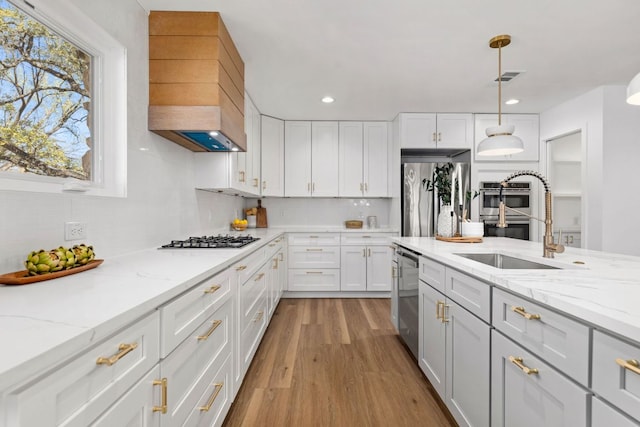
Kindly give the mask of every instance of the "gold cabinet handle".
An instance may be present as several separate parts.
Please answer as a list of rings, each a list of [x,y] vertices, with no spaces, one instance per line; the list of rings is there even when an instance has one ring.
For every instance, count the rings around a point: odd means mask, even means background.
[[[276,246],[276,243],[271,243],[267,246],[272,247]]]
[[[360,183],[360,191],[362,192],[364,191],[364,187],[363,183]]]
[[[444,302],[440,301],[436,301],[436,319],[441,320],[441,305],[444,305]]]
[[[114,364],[130,352],[137,348],[138,344],[134,342],[130,344],[120,344],[118,348],[119,352],[114,355],[110,357],[99,357],[96,361],[96,365],[104,365],[111,366]]]
[[[511,362],[523,371],[525,374],[529,375],[536,374],[536,376],[539,372],[538,369],[534,368],[530,368],[523,364],[523,357],[519,357],[509,356],[509,361]]]
[[[161,406],[153,406],[152,412],[160,412],[163,414],[167,414],[167,378],[161,378],[163,379],[153,381],[153,386],[160,385],[161,387]]]
[[[324,250],[321,248],[307,248],[306,251],[309,252],[321,252]]]
[[[316,192],[315,191],[315,182],[313,182],[312,185],[312,193]]]
[[[213,320],[212,325],[208,331],[203,335],[198,336],[197,339],[199,341],[204,341],[208,339],[215,330],[219,327],[222,322],[222,320]]]
[[[364,188],[365,192],[368,192],[368,184],[366,183],[364,183]]]
[[[259,179],[255,178],[253,180],[253,186],[255,187],[259,187]]]
[[[254,281],[258,281],[262,279],[262,277],[266,274],[264,273],[260,273],[254,280]]]
[[[259,311],[257,314],[256,319],[255,317],[254,323],[261,321],[264,315],[264,311]]]
[[[319,238],[319,236],[315,235],[310,235],[307,237],[312,238]]]
[[[210,410],[218,395],[221,390],[222,390],[224,383],[214,383],[214,391],[212,395],[210,397],[206,405],[204,406],[199,407],[199,411],[206,412]]]
[[[433,132],[432,137],[432,141],[435,142],[436,142],[436,132]]]
[[[441,323],[448,323],[450,319],[446,318],[446,309],[450,307],[451,306],[444,303],[446,302],[442,302],[441,309]]]
[[[522,316],[528,320],[540,320],[542,317],[538,314],[534,314],[526,312],[525,308],[521,306],[512,306],[511,309],[514,312]]]
[[[273,259],[274,264],[272,268],[273,269],[278,269],[278,261],[279,261],[277,257]]]
[[[319,275],[323,274],[323,272],[315,271],[306,271],[306,274],[319,274]]]
[[[396,278],[397,277],[396,272],[397,270],[395,266],[392,266],[391,269],[391,276],[392,278]]]
[[[267,186],[267,184],[266,180],[263,180],[262,189],[265,190]]]
[[[244,265],[239,265],[241,266],[236,267],[236,271],[241,271],[246,269],[248,267]]]
[[[207,294],[212,294],[219,290],[222,287],[219,285],[214,285],[204,290],[204,293]]]
[[[365,235],[361,236],[361,238],[370,238],[373,236],[369,235]]]
[[[239,171],[240,176],[239,181],[240,182],[244,183],[246,178],[245,175],[245,171]]]
[[[438,142],[441,142],[442,138],[441,140],[441,132],[438,132]]]
[[[363,248],[362,252],[363,250],[363,257],[364,257],[368,256],[366,254],[366,248]]]
[[[629,360],[625,360],[620,358],[618,358],[615,360],[617,364],[624,368],[633,372],[636,374],[640,375],[640,362],[638,362],[638,360],[633,359]]]
[[[282,262],[284,261],[284,257],[283,253],[278,254],[280,255],[280,261]]]
[[[367,250],[367,256],[370,257],[371,257],[371,250],[369,247]]]

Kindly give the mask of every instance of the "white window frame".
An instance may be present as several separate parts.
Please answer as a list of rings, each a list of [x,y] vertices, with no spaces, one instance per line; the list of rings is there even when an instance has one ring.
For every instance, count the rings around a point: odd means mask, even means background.
[[[36,19],[55,31],[92,56],[92,95],[91,99],[93,120],[91,137],[93,154],[92,173],[92,181],[85,181],[69,178],[48,177],[29,173],[0,172],[0,190],[27,191],[53,193],[75,193],[99,196],[126,197],[127,157],[127,75],[126,48],[68,0],[14,0],[22,9]]]

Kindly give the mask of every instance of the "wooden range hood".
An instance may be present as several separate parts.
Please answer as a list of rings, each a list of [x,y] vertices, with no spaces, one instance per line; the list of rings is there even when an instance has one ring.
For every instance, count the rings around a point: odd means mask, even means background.
[[[193,151],[224,151],[237,150],[246,151],[246,136],[244,130],[244,64],[218,12],[181,12],[151,11],[149,17],[149,112],[148,129]]]

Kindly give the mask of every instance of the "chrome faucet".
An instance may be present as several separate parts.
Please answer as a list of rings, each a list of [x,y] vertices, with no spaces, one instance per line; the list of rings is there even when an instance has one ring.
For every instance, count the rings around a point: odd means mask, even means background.
[[[502,228],[508,227],[505,214],[506,209],[514,211],[545,223],[545,232],[543,240],[543,257],[548,258],[554,258],[554,253],[560,253],[564,252],[564,246],[559,243],[555,243],[552,231],[552,196],[550,191],[550,187],[545,177],[539,173],[534,171],[517,171],[509,176],[501,182],[499,196],[499,218],[497,227]],[[507,207],[504,202],[502,191],[507,186],[509,181],[520,176],[532,176],[537,178],[543,183],[545,190],[545,217],[544,221],[513,208]]]

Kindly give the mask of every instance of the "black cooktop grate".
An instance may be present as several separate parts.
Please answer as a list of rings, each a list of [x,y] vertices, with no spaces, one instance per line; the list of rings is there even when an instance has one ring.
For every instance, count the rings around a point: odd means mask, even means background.
[[[173,249],[214,248],[239,248],[258,240],[259,238],[248,235],[235,236],[225,235],[219,235],[213,236],[190,237],[185,240],[172,240],[169,244],[162,245],[160,249]]]

